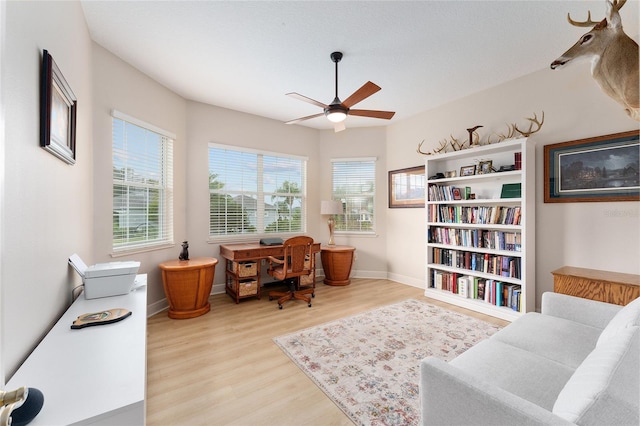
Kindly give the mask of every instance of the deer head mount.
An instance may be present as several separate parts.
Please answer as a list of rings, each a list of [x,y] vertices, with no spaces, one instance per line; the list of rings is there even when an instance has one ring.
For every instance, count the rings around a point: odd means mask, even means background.
[[[446,139],[439,141],[439,146],[431,152],[426,152],[421,149],[425,141],[420,142],[417,149],[417,152],[424,155],[429,155],[450,152],[449,147],[453,151],[459,151],[463,149],[475,147],[504,141],[504,140],[522,137],[528,137],[538,132],[541,128],[544,122],[544,111],[542,111],[540,120],[535,113],[532,118],[526,117],[525,119],[530,122],[528,130],[520,130],[516,124],[511,124],[507,123],[507,133],[495,133],[487,137],[486,141],[482,141],[477,130],[483,126],[479,125],[466,129],[469,135],[469,139],[461,142],[450,134],[450,140]],[[497,137],[497,141],[492,141],[493,136]]]
[[[550,64],[552,70],[561,67],[578,58],[588,58],[592,60],[591,72],[593,77],[606,94],[624,106],[626,112],[633,120],[640,121],[640,109],[638,44],[624,33],[619,12],[627,0],[614,0],[613,3],[607,0],[607,17],[599,22],[592,21],[590,11],[588,11],[587,20],[582,22],[573,21],[568,13],[567,18],[570,24],[579,27],[593,27],[590,31],[583,35],[572,47]]]

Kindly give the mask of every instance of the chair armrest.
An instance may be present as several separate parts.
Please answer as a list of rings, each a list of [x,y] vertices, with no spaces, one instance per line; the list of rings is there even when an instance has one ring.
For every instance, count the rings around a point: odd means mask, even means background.
[[[276,263],[280,265],[284,264],[284,259],[280,259],[270,256],[269,256],[267,260],[271,263]]]
[[[429,357],[421,360],[420,383],[421,415],[421,425],[485,425],[489,426],[504,425],[574,425],[551,412],[533,403],[482,380],[470,375],[438,358]]]
[[[542,296],[541,314],[548,315],[569,320],[602,329],[604,329],[610,321],[622,308],[622,306],[612,304],[553,292],[545,292]]]

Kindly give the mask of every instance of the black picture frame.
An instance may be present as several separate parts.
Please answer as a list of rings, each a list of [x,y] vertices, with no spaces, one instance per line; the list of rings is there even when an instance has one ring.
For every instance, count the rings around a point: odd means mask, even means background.
[[[401,169],[388,172],[389,208],[425,208],[425,166],[418,166],[409,168]]]
[[[40,144],[42,148],[69,164],[76,164],[76,126],[77,100],[69,85],[52,57],[47,50],[43,50],[41,78]]]
[[[585,202],[640,201],[640,130],[624,132],[548,145],[544,146],[544,203]]]

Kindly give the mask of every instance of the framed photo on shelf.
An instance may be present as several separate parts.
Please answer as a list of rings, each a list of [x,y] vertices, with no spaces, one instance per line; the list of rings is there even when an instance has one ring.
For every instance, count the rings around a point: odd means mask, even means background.
[[[475,165],[471,165],[469,166],[465,166],[461,167],[460,172],[460,176],[462,177],[467,176],[471,176],[475,175],[476,171],[476,167]]]
[[[76,160],[76,118],[77,100],[70,87],[50,54],[44,49],[43,55],[41,81],[40,120],[40,145],[46,150],[69,164],[74,164]]]
[[[389,208],[425,208],[425,166],[418,166],[409,168],[401,169],[388,172]]]
[[[487,160],[489,161],[480,161],[478,167],[478,174],[488,174],[492,172],[492,160]]]
[[[454,200],[461,200],[462,198],[461,192],[460,188],[453,188],[453,190],[452,191]]]
[[[631,131],[548,145],[544,146],[544,203],[572,202],[640,201],[640,130]]]

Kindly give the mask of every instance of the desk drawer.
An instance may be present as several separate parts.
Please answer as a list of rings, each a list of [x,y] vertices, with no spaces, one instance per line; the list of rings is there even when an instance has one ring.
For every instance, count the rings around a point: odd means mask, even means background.
[[[283,255],[284,250],[281,246],[277,248],[263,248],[260,252],[260,256],[263,258],[268,258],[269,256],[278,257],[282,257]]]

